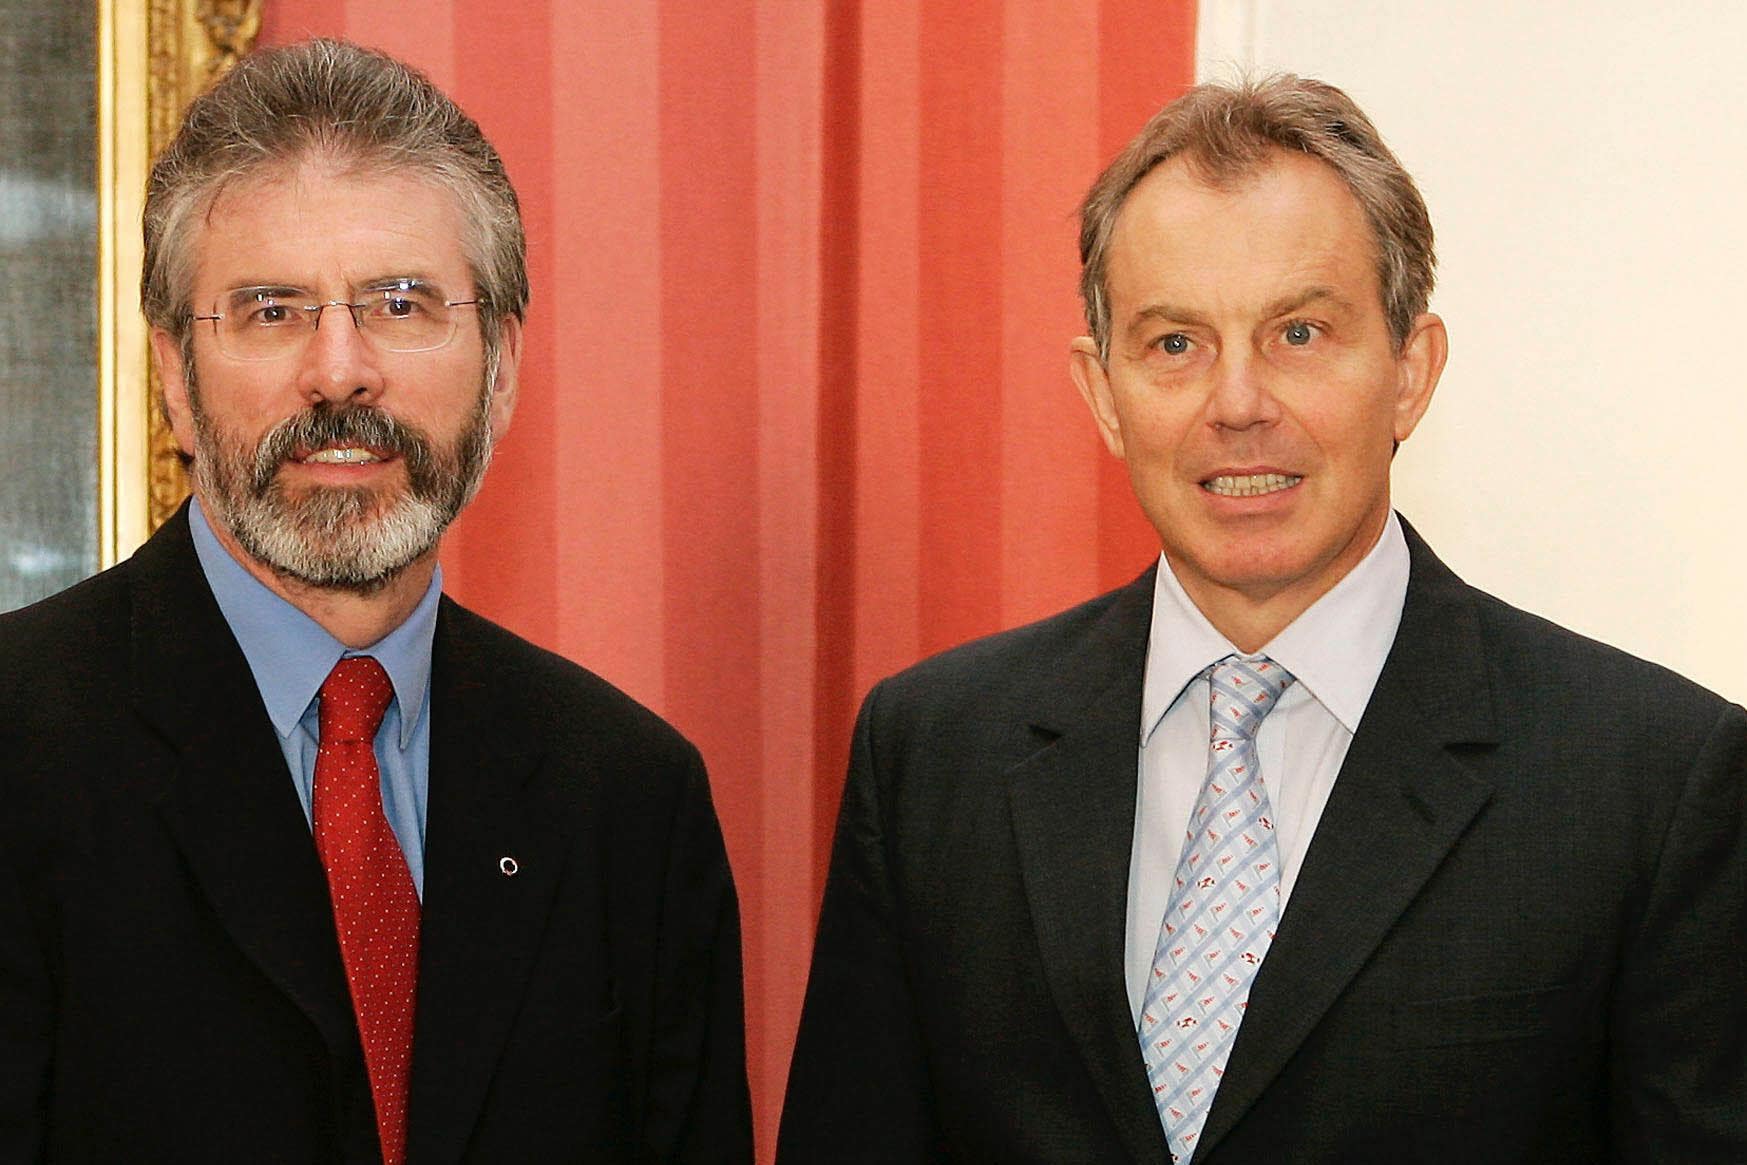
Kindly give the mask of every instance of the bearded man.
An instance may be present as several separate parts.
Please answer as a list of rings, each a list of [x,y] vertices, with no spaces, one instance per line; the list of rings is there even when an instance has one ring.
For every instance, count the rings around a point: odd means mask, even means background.
[[[152,172],[145,217],[144,300],[168,418],[191,471],[194,498],[126,564],[0,622],[0,1159],[11,1161],[738,1161],[751,1159],[736,901],[699,754],[667,725],[592,674],[526,643],[443,597],[436,550],[444,530],[475,492],[515,404],[528,288],[519,206],[500,159],[473,121],[422,76],[379,53],[320,40],[251,56],[194,106]]]

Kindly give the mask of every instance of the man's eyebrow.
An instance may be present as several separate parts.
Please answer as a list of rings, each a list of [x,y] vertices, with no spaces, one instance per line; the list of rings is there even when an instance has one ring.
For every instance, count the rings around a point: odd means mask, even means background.
[[[1277,299],[1267,306],[1264,313],[1265,318],[1272,318],[1297,312],[1312,304],[1325,302],[1341,308],[1350,308],[1350,302],[1330,287],[1317,285]]]
[[[375,277],[354,285],[354,293],[376,292],[400,289],[439,293],[443,290],[440,283],[425,275],[417,273],[400,273]],[[273,297],[312,297],[318,294],[307,288],[284,283],[245,283],[221,293],[229,300],[234,301],[240,298]]]
[[[424,274],[416,272],[403,272],[373,278],[357,285],[357,292],[369,292],[401,289],[405,290],[440,291],[442,286],[435,280]]]
[[[1146,324],[1167,323],[1200,326],[1205,325],[1207,321],[1200,313],[1185,307],[1164,303],[1156,303],[1144,306],[1134,313],[1126,330],[1131,334],[1140,331]]]
[[[306,289],[287,284],[251,283],[235,287],[223,293],[224,298],[231,302],[262,297],[282,298],[306,296],[310,293]]]

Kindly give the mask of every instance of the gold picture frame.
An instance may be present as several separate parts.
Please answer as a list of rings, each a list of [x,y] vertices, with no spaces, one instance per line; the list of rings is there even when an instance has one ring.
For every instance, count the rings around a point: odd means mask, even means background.
[[[260,0],[98,0],[98,180],[99,558],[105,568],[125,558],[174,511],[188,491],[173,439],[155,402],[157,396],[139,298],[142,245],[140,225],[149,161],[174,133],[186,104],[253,47],[260,28]]]

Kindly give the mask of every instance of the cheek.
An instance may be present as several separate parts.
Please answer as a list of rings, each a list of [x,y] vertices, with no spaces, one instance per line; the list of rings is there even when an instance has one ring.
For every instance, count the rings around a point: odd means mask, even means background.
[[[1297,426],[1328,458],[1369,463],[1381,456],[1386,461],[1393,440],[1396,417],[1393,392],[1373,382],[1361,381],[1320,386],[1298,396],[1289,412]]]
[[[1198,424],[1199,411],[1187,392],[1168,393],[1145,389],[1118,399],[1117,406],[1130,461],[1140,460],[1150,467],[1162,467],[1175,462],[1195,440],[1197,433],[1206,427]]]
[[[245,451],[252,454],[273,429],[305,410],[310,402],[298,394],[285,377],[232,375],[216,379],[207,376],[200,381],[199,390],[205,425],[213,440],[232,452]]]
[[[208,427],[218,434],[231,439],[255,439],[296,410],[287,408],[275,410],[259,395],[234,385],[221,394],[202,387],[201,404]]]

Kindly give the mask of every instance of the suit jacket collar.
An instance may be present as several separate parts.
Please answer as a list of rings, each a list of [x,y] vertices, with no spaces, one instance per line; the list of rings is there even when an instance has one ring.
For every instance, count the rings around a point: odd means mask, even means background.
[[[1240,1120],[1335,1001],[1487,800],[1491,790],[1451,756],[1451,745],[1496,743],[1498,732],[1474,592],[1444,566],[1404,520],[1412,567],[1400,629],[1317,829],[1275,941],[1253,987],[1248,1010],[1197,1151],[1204,1157]],[[1033,725],[1058,739],[1012,771],[1010,791],[1017,845],[1045,972],[1062,1017],[1135,1161],[1168,1160],[1128,1007],[1122,969],[1137,760],[1135,737],[1153,580],[1151,571],[1117,594],[1094,629],[1037,692]]]

